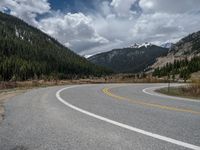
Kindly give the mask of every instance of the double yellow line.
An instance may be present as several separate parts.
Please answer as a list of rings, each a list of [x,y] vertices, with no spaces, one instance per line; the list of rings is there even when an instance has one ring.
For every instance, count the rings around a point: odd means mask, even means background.
[[[119,100],[125,100],[135,104],[141,105],[149,107],[157,108],[162,109],[173,111],[181,112],[185,112],[195,114],[200,115],[200,112],[198,111],[196,111],[188,109],[174,107],[162,105],[153,103],[149,103],[136,100],[135,100],[125,97],[120,96],[112,93],[109,88],[104,88],[103,87],[102,92],[109,96]]]

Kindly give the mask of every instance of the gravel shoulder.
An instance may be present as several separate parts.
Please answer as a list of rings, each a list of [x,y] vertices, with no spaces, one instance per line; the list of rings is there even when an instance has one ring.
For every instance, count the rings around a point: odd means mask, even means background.
[[[0,124],[4,118],[5,109],[4,108],[4,103],[12,98],[13,98],[13,97],[26,92],[28,90],[26,89],[9,89],[11,90],[7,89],[9,90],[1,90],[0,93]]]

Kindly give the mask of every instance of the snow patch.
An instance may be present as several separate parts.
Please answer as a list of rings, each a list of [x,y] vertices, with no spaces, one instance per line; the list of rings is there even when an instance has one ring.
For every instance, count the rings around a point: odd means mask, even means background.
[[[93,56],[94,55],[85,55],[82,57],[85,57],[87,59]]]
[[[152,44],[147,42],[146,42],[142,44],[135,43],[134,45],[130,46],[130,48],[139,48],[143,47],[148,48],[146,47],[152,46]]]
[[[161,47],[170,49],[173,45],[173,43],[165,42],[167,43],[162,43],[164,44],[160,45]]]
[[[15,34],[18,38],[20,35],[18,29],[15,27]]]

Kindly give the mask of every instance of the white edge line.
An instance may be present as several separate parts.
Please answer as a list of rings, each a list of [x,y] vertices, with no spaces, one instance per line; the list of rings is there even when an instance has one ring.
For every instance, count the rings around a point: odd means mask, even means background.
[[[158,86],[156,87],[152,87],[146,88],[142,90],[143,92],[143,93],[153,96],[161,97],[173,99],[178,100],[184,101],[195,102],[199,103],[200,101],[200,100],[198,100],[183,98],[174,96],[170,96],[162,94],[163,95],[156,93],[154,90],[167,87],[168,86]],[[149,92],[146,90],[153,90],[154,92],[154,93]]]
[[[150,137],[164,141],[187,148],[195,150],[200,150],[200,147],[191,144],[176,140],[171,138],[156,134],[140,129],[124,124],[107,118],[103,117],[87,111],[77,107],[67,102],[63,99],[61,98],[60,93],[65,90],[77,87],[81,87],[79,86],[71,86],[59,90],[58,92],[57,90],[56,96],[58,100],[67,106],[77,111],[89,116],[103,121],[114,125],[119,127],[123,128],[139,133]]]

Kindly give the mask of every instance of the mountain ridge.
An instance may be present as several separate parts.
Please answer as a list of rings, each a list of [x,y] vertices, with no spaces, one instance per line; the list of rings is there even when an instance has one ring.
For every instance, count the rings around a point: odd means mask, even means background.
[[[138,48],[133,48],[129,47],[120,49],[114,49],[110,51],[101,53],[88,58],[88,60],[98,65],[106,67],[113,70],[118,73],[134,73],[141,72],[148,68],[148,66],[152,65],[155,61],[157,57],[164,55],[166,55],[168,51],[168,49],[164,48],[154,45],[147,43],[142,45],[137,45]]]
[[[174,43],[168,42],[166,42],[160,45],[161,47],[171,49],[173,47]]]
[[[175,44],[173,44],[169,51],[169,52],[166,57],[161,57],[157,58],[157,61],[150,67],[153,69],[157,68],[158,67],[162,67],[166,65],[168,63],[172,63],[176,60],[182,60],[186,58],[190,60],[191,59],[195,56],[200,56],[200,31],[196,32],[195,32],[183,38]]]
[[[153,45],[153,44],[146,42],[145,43],[139,44],[140,43],[135,43],[132,45],[126,48],[139,48],[143,47],[147,48],[149,46]]]
[[[178,76],[180,78],[184,79],[185,83],[186,81],[186,80],[190,78],[191,74],[199,71],[200,69],[200,31],[199,31],[188,35],[175,44],[173,46],[170,50],[167,56],[158,58],[158,59],[151,67],[153,72],[153,76],[163,77],[164,76],[168,76],[168,77],[172,76],[173,80]]]
[[[39,30],[31,26],[20,19],[10,15],[6,14],[0,12],[0,34],[1,32],[0,41],[0,76],[0,80],[25,80],[29,79],[46,77],[61,78],[69,78],[73,77],[93,75],[97,76],[109,73],[110,71],[101,67],[95,65],[89,62],[84,58],[79,56],[73,52],[69,49],[65,47],[53,38]]]

